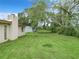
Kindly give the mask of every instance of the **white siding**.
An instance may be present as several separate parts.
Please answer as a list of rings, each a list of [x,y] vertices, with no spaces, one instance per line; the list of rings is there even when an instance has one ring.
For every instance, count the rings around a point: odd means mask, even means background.
[[[12,20],[12,24],[10,26],[10,37],[9,35],[10,39],[11,40],[16,40],[14,39],[18,38],[18,17],[14,16],[16,15],[11,15],[9,21],[11,19]]]
[[[20,36],[21,36],[25,34],[26,33],[22,32],[22,29],[19,25],[18,34]]]
[[[4,39],[4,29],[3,25],[0,25],[0,41],[1,43]]]
[[[8,40],[12,38],[10,38],[11,34],[10,29],[10,25],[7,25],[7,38]]]
[[[21,27],[18,26],[18,17],[14,15],[11,15],[9,16],[8,20],[12,21],[12,23],[9,25],[8,24],[0,24],[0,43],[7,41],[7,40],[14,40],[19,37],[18,36],[21,36],[25,34],[25,32],[22,32]],[[6,25],[6,29],[5,29],[5,25]],[[27,31],[31,29],[25,30]],[[5,39],[5,38],[7,38]],[[32,30],[31,30],[32,31]],[[5,32],[6,31],[6,32]],[[6,35],[5,34],[6,34]],[[5,37],[6,36],[6,37]]]
[[[24,32],[33,32],[33,30],[31,26],[27,26],[24,28]]]
[[[0,25],[0,43],[6,41],[8,40],[6,39],[5,40],[4,28],[5,25],[1,24]],[[5,37],[7,38],[7,36]],[[6,28],[6,30],[7,30],[7,29]],[[6,33],[7,33],[7,32],[6,31]]]

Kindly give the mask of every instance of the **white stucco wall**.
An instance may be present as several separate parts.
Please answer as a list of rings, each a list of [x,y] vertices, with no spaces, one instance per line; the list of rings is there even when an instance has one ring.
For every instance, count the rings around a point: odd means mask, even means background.
[[[0,25],[0,42],[3,42],[4,40],[4,26],[2,25]]]
[[[12,39],[10,38],[11,34],[10,29],[10,25],[7,25],[7,31],[6,29],[7,33],[7,40],[8,40]]]
[[[25,32],[21,30],[23,29],[19,26],[18,29],[18,36],[26,35],[25,34]]]
[[[16,40],[14,39],[18,38],[18,17],[14,15],[11,15],[10,18],[7,18],[12,21],[12,24],[10,26],[10,37],[9,35],[10,39],[11,40]]]
[[[9,32],[9,25],[6,25],[6,40],[5,37],[5,33],[4,29],[5,25],[4,24],[0,24],[0,43],[7,41],[9,38],[10,33]]]
[[[18,17],[13,14],[11,15],[9,15],[8,20],[9,21],[13,22],[9,25],[7,24],[1,24],[0,25],[0,43],[4,42],[8,40],[14,40],[18,38],[20,36],[25,35],[25,31],[22,32],[21,26],[20,28],[18,25]],[[6,25],[6,40],[5,37],[5,32],[4,28],[5,30],[5,25]],[[26,29],[26,31],[27,31],[27,30]]]

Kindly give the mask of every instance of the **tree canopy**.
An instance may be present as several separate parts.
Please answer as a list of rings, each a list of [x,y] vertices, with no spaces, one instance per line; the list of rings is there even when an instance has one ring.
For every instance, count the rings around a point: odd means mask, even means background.
[[[46,20],[48,23],[50,17],[51,21],[52,20],[50,28],[51,28],[51,31],[58,33],[60,33],[68,35],[74,35],[75,33],[75,35],[79,33],[78,28],[79,30],[79,25],[78,27],[79,23],[77,22],[79,22],[78,18],[79,19],[78,15],[79,17],[79,11],[78,13],[79,9],[79,0],[33,0],[35,1],[32,0],[31,1],[33,4],[34,5],[30,8],[24,10],[20,15],[24,15],[26,13],[29,15],[27,17],[23,16],[19,16],[20,21],[21,19],[20,23],[24,25],[26,25],[29,21],[30,19],[30,23],[33,28],[36,28],[38,24],[39,21],[44,21],[45,24]]]

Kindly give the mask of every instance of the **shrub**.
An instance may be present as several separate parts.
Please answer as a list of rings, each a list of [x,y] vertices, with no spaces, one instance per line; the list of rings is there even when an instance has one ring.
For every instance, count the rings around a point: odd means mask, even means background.
[[[72,26],[67,26],[69,27],[57,27],[53,28],[52,32],[60,34],[63,34],[69,36],[76,36],[74,35],[78,36],[78,34]]]
[[[71,36],[75,36],[76,34],[76,32],[74,28],[70,26],[67,28],[65,28],[64,33],[66,35]]]
[[[79,37],[79,33],[78,28],[73,27],[71,24],[67,26],[58,26],[57,24],[53,24],[52,28],[51,29],[53,33],[64,34],[62,35],[72,36]],[[75,31],[75,29],[76,29],[76,30]]]

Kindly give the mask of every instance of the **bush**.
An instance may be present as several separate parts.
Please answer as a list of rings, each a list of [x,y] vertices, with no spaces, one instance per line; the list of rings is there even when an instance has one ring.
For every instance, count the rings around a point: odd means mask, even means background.
[[[78,34],[72,26],[67,26],[69,27],[56,27],[52,28],[52,32],[60,34],[63,34],[69,36],[79,36]]]
[[[78,37],[79,37],[79,32],[77,32],[75,36]]]
[[[51,30],[53,33],[57,33],[58,31],[59,25],[55,23],[54,22],[51,26]]]
[[[76,34],[76,33],[75,29],[72,27],[67,27],[69,28],[65,28],[64,33],[64,35],[73,36],[77,35]]]
[[[59,27],[57,28],[58,32],[57,33],[59,34],[63,34],[64,33],[65,27]]]
[[[79,32],[77,27],[77,29],[72,26],[73,25],[68,25],[67,27],[63,26],[58,26],[57,24],[53,24],[53,26],[51,26],[51,30],[53,33],[64,34],[62,35],[72,36],[79,37]],[[76,30],[75,31],[75,29],[76,29]]]
[[[55,28],[53,28],[51,29],[53,33],[56,33],[57,31],[57,29]]]

